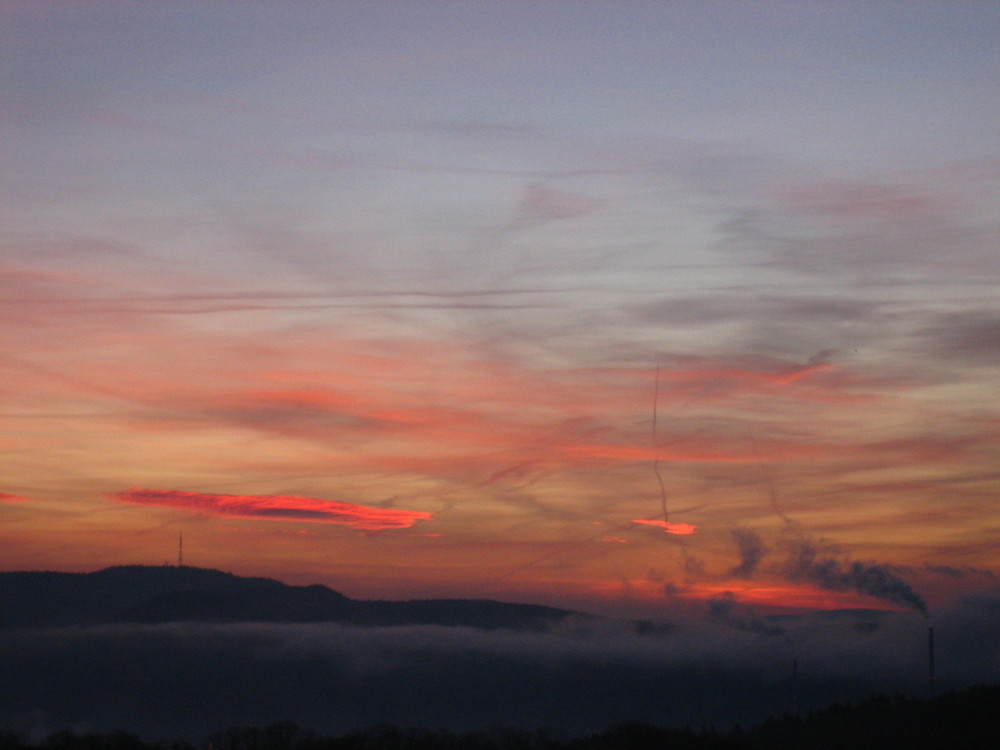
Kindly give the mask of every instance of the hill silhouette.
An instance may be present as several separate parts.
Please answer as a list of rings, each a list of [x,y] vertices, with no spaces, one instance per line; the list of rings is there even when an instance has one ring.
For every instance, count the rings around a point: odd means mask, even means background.
[[[366,626],[424,624],[527,631],[542,630],[576,613],[538,605],[513,604],[486,600],[445,599],[435,600],[386,601],[354,600],[323,585],[293,586],[267,578],[242,577],[216,570],[182,566],[118,566],[91,573],[25,572],[0,572],[0,629],[124,623],[212,622],[274,622],[289,623],[334,622]]]

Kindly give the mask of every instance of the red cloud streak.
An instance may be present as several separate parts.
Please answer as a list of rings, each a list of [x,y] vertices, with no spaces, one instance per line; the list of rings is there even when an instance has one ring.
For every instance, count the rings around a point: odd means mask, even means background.
[[[408,528],[419,521],[431,518],[431,513],[396,509],[384,509],[308,497],[285,495],[237,495],[209,494],[184,491],[133,488],[113,495],[111,499],[127,503],[171,507],[213,515],[268,520],[309,522],[338,524],[365,531]]]
[[[641,519],[632,521],[633,523],[663,527],[665,533],[677,535],[687,535],[694,534],[697,528],[695,525],[684,523],[673,523],[661,520],[648,520]]]
[[[5,493],[0,493],[0,502],[7,502],[11,503],[22,502],[30,502],[31,499],[23,496],[16,495]]]

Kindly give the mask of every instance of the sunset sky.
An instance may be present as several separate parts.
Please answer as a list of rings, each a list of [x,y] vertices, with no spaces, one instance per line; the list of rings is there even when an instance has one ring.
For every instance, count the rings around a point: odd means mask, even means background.
[[[721,599],[761,607],[937,608],[959,594],[996,587],[1000,561],[1000,7],[996,2],[468,2],[31,2],[0,3],[0,570],[89,571],[112,565],[176,563],[181,532],[185,563],[299,583],[323,583],[355,598],[481,597],[647,615]]]

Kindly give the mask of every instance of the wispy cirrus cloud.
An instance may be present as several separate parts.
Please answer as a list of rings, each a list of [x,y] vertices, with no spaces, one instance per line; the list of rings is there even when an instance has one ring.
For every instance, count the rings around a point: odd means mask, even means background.
[[[780,191],[775,205],[753,209],[733,207],[730,220],[721,227],[729,236],[725,245],[741,253],[753,247],[787,269],[819,278],[852,278],[861,286],[876,285],[962,283],[997,274],[995,247],[1000,228],[992,214],[981,209],[976,191],[995,195],[995,179],[955,179],[943,169],[892,181],[808,183]]]
[[[929,190],[923,190],[903,185],[841,182],[837,183],[829,182],[798,187],[783,196],[796,208],[820,215],[848,218],[896,217],[911,218],[934,214],[945,209],[946,203],[940,196]]]
[[[927,326],[918,332],[918,341],[945,361],[959,361],[976,365],[990,365],[1000,361],[1000,310],[979,308],[955,313],[947,313],[932,319]]]
[[[541,183],[533,182],[526,186],[515,216],[510,225],[511,229],[520,229],[560,220],[578,218],[596,212],[603,205],[603,201],[581,194],[568,192],[551,188]]]
[[[308,497],[285,495],[234,495],[134,488],[110,496],[112,500],[131,504],[168,507],[216,516],[225,516],[264,520],[325,523],[342,525],[364,531],[375,531],[410,528],[419,521],[430,519],[433,515],[426,512],[374,507]]]

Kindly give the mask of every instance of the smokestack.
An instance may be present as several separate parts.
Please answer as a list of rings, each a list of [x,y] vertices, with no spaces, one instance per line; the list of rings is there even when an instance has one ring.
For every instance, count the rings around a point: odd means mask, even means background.
[[[928,627],[928,681],[932,687],[936,679],[935,662],[934,635],[934,631],[932,627]]]

